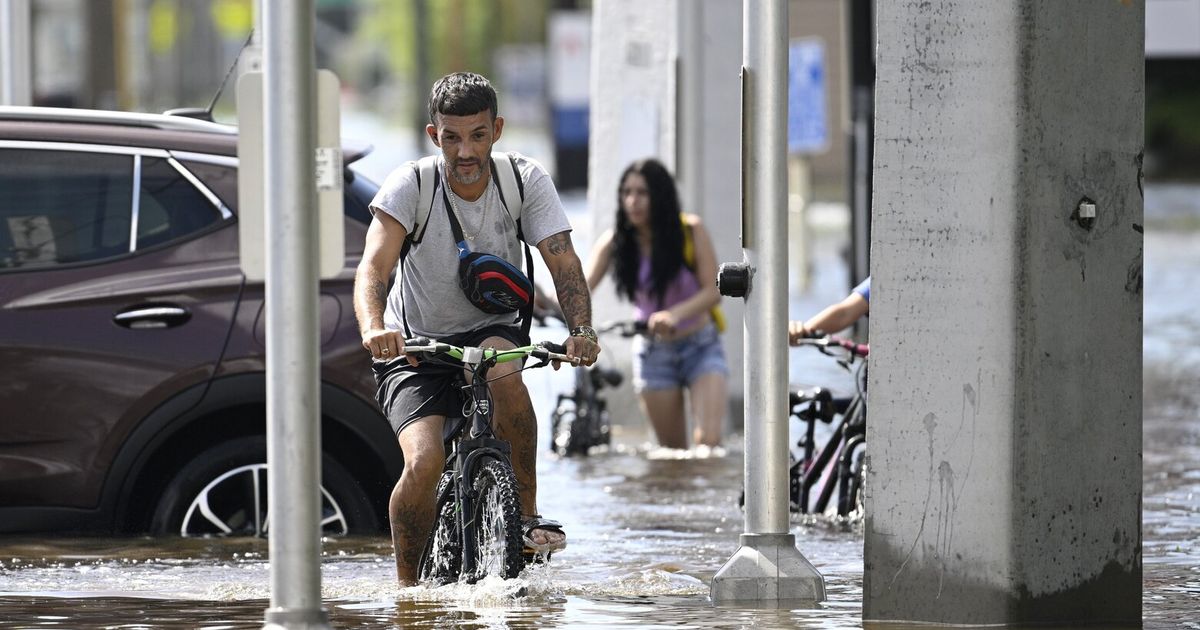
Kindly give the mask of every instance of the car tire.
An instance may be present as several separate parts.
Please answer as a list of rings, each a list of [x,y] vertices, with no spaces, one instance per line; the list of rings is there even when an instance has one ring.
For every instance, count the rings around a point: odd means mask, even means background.
[[[260,435],[230,440],[203,451],[180,469],[164,488],[151,517],[150,532],[156,535],[197,536],[263,536],[268,534],[267,505],[266,439]],[[374,509],[354,478],[328,454],[322,454],[322,536],[376,532],[378,524]]]

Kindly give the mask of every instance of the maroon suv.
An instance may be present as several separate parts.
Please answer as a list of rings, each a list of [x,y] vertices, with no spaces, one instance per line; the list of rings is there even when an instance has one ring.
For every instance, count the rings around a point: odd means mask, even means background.
[[[0,533],[43,531],[203,535],[262,534],[266,526],[265,408],[263,284],[246,280],[240,270],[238,246],[236,128],[178,116],[0,106],[0,415]],[[402,466],[400,448],[376,405],[368,355],[361,347],[351,300],[353,277],[370,217],[366,207],[377,187],[348,168],[345,173],[345,268],[338,278],[321,283],[323,500],[325,533],[381,532],[389,491]],[[345,149],[347,166],[367,151]]]

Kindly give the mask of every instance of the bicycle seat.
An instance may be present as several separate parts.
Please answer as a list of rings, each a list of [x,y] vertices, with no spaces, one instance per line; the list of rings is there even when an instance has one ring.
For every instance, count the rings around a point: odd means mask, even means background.
[[[789,392],[789,400],[791,412],[803,420],[817,419],[827,423],[831,422],[836,413],[835,404],[834,406],[832,394],[828,389],[821,387],[815,387],[811,389]],[[797,406],[802,408],[797,410]]]
[[[598,388],[603,386],[612,387],[618,387],[623,381],[623,374],[618,370],[610,368],[596,367],[591,369],[592,384]]]

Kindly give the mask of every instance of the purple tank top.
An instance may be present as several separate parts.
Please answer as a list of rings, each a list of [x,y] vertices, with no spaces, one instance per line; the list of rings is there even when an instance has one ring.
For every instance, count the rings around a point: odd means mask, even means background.
[[[646,257],[641,258],[638,275],[638,288],[635,293],[635,319],[645,321],[654,312],[667,309],[688,299],[699,291],[699,285],[694,273],[685,265],[681,265],[679,272],[667,287],[660,305],[652,289],[650,258]],[[678,329],[686,329],[694,325],[699,321],[699,317],[693,317],[678,323]]]

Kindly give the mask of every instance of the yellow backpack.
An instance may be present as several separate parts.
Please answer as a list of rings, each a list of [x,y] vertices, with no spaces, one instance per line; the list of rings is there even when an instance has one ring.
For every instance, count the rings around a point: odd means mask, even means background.
[[[691,226],[687,224],[686,220],[681,213],[681,221],[683,224],[683,251],[684,263],[693,274],[696,275],[695,262],[695,249],[693,241]],[[722,311],[719,305],[715,305],[710,311],[710,315],[718,331],[723,332],[726,327],[725,319]],[[697,277],[697,281],[701,280]]]

